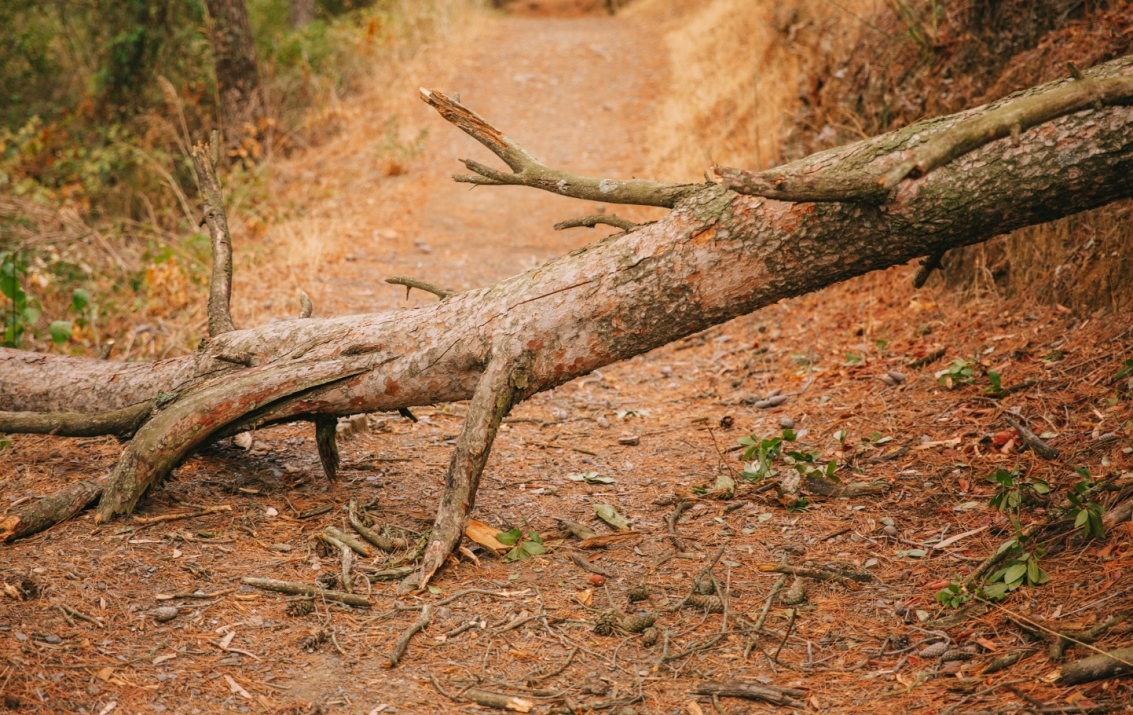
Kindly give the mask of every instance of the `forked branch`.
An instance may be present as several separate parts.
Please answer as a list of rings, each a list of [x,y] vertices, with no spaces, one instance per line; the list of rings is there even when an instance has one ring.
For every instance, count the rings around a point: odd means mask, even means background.
[[[232,276],[232,255],[231,238],[223,202],[222,190],[216,171],[219,148],[219,133],[213,131],[210,144],[198,143],[192,150],[194,168],[203,203],[204,221],[210,233],[212,252],[212,273],[210,281],[210,294],[208,303],[209,335],[213,337],[237,329],[232,319],[230,307]]]
[[[414,288],[431,293],[443,299],[455,294],[456,292],[422,280],[402,276],[388,277],[384,282],[395,285],[401,285],[406,287],[406,298],[408,298],[411,290]]]
[[[479,185],[518,185],[527,186],[578,199],[624,204],[644,205],[671,208],[683,197],[700,187],[692,184],[676,184],[637,179],[625,180],[586,177],[552,169],[541,163],[515,142],[479,115],[443,93],[421,88],[421,98],[440,113],[442,117],[481,143],[505,162],[512,172],[501,171],[469,159],[461,160],[475,175],[457,175],[452,178],[458,182]]]

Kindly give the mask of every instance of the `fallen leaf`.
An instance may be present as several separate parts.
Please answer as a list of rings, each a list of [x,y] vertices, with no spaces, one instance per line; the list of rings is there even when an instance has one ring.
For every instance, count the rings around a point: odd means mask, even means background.
[[[705,715],[702,709],[698,703],[694,701],[689,701],[686,706],[686,708],[691,715]]]
[[[278,510],[273,507],[267,507],[265,514],[269,517],[273,517],[279,514]]]
[[[989,651],[993,652],[997,650],[996,644],[991,641],[981,637],[974,638],[977,643]]]
[[[164,654],[157,657],[153,660],[153,665],[158,665],[162,663],[176,658],[177,656],[174,652],[169,654]]]
[[[172,554],[172,558],[175,559],[182,557],[182,553],[179,549],[175,548],[174,547]]]
[[[465,536],[474,542],[496,553],[504,553],[509,550],[509,547],[501,542],[496,537],[498,530],[479,521],[470,519],[465,531]]]
[[[629,529],[629,523],[618,512],[612,505],[604,504],[597,504],[594,508],[597,516],[616,529],[621,530]]]
[[[222,650],[227,650],[235,636],[235,630],[228,632],[220,642],[219,645]]]
[[[224,678],[228,685],[232,693],[237,694],[246,699],[251,699],[252,697],[250,693],[241,686],[229,675],[225,674]]]
[[[579,592],[574,595],[574,599],[578,601],[582,605],[586,607],[591,607],[593,596],[593,589],[586,589]]]
[[[100,709],[99,715],[107,715],[113,711],[117,706],[117,701],[110,701],[101,711]]]

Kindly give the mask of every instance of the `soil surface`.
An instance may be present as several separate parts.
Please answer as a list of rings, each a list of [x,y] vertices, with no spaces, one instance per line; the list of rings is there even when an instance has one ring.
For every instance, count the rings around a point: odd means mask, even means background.
[[[545,553],[512,562],[467,541],[427,592],[398,599],[395,581],[381,578],[412,549],[354,557],[350,574],[369,609],[267,592],[242,584],[243,577],[275,578],[342,589],[342,555],[314,537],[329,525],[350,532],[344,507],[355,497],[366,521],[412,543],[429,528],[465,405],[415,409],[418,423],[383,413],[343,424],[339,481],[325,482],[309,426],[258,431],[244,448],[228,440],[189,460],[143,502],[140,519],[228,508],[171,521],[124,520],[95,527],[88,514],[0,550],[0,706],[36,713],[393,713],[490,712],[471,701],[479,689],[519,698],[512,710],[662,713],[767,711],[770,704],[693,694],[708,681],[744,680],[791,689],[795,708],[826,712],[987,710],[1030,701],[1086,707],[1129,700],[1128,680],[1061,686],[1038,633],[1081,630],[1132,610],[1133,529],[1121,524],[1102,543],[1051,534],[1041,564],[1050,582],[1018,590],[1001,604],[973,604],[958,617],[933,597],[954,578],[962,577],[1015,532],[1007,516],[989,507],[991,472],[1016,469],[1052,488],[1019,511],[1023,525],[1047,523],[1084,466],[1095,480],[1115,478],[1095,499],[1107,507],[1129,498],[1131,398],[1117,372],[1133,352],[1127,317],[1092,320],[1055,309],[911,289],[912,267],[900,267],[776,306],[537,396],[513,410],[494,447],[473,517],[501,533],[514,527],[541,535]],[[406,295],[380,279],[403,274],[459,289],[485,285],[604,235],[590,230],[552,231],[565,218],[613,210],[519,188],[470,188],[449,181],[459,156],[485,160],[486,150],[435,118],[421,154],[367,189],[340,179],[362,161],[334,142],[312,153],[334,184],[333,198],[310,210],[352,226],[350,245],[324,259],[311,291],[319,315],[399,309]],[[590,175],[632,177],[646,165],[649,113],[666,89],[665,56],[651,26],[598,14],[584,17],[495,17],[472,48],[455,52],[445,73],[421,75],[419,85],[453,92],[548,164]],[[111,468],[121,448],[114,440],[17,436],[2,454],[0,491],[11,506]],[[798,472],[779,459],[772,479],[748,482],[738,439],[795,436],[784,448],[838,461],[841,483],[863,489],[853,497],[812,493],[802,503],[766,486]],[[610,536],[615,530],[595,515],[603,505],[627,519],[629,534],[607,546],[585,549],[561,518]],[[594,632],[608,610],[656,617],[657,643],[622,628]],[[684,603],[700,573],[713,564],[724,613]],[[1061,451],[1058,461],[1039,460],[1004,419],[1014,413]],[[432,620],[391,668],[395,641],[433,603]],[[784,565],[837,577],[785,579],[786,600],[772,592]],[[237,279],[257,299],[283,289],[254,274]],[[1120,622],[1093,645],[1107,651],[1130,641]],[[1019,653],[1023,659],[995,675],[980,675],[993,658]],[[656,211],[617,208],[619,215],[647,221]],[[989,396],[992,370],[1011,394]],[[963,359],[951,384],[934,374]],[[1092,654],[1081,646],[1068,649],[1067,661]],[[644,584],[647,599],[630,602],[629,593]],[[760,407],[777,389],[786,400]]]

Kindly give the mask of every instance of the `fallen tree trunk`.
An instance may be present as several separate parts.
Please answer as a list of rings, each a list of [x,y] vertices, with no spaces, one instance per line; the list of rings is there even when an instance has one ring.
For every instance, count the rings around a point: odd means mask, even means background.
[[[461,536],[498,424],[513,404],[567,381],[778,301],[876,270],[1133,196],[1133,57],[1096,67],[1087,78],[1057,82],[960,115],[929,120],[889,134],[818,154],[773,171],[782,181],[736,170],[717,170],[736,191],[715,183],[681,185],[577,177],[544,167],[486,121],[443,95],[423,90],[423,99],[506,161],[512,174],[466,160],[475,176],[456,177],[471,183],[528,185],[569,196],[673,207],[664,220],[626,230],[489,287],[445,296],[434,305],[394,313],[285,321],[244,330],[217,332],[194,355],[150,364],[117,363],[0,350],[0,410],[0,425],[23,432],[18,412],[102,412],[132,408],[150,414],[129,443],[97,509],[100,521],[131,510],[142,494],[198,445],[272,423],[404,408],[474,398],[448,472],[441,509],[417,584],[423,586]],[[983,146],[972,145],[973,126],[986,134]],[[835,184],[834,201],[814,191]],[[1025,122],[1020,122],[1014,103],[1026,103]],[[778,199],[736,193],[773,193]],[[894,182],[880,193],[877,181]]]

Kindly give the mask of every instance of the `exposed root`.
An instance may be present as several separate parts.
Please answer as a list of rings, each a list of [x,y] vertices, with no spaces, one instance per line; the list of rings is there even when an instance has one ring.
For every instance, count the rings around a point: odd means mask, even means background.
[[[0,517],[0,543],[29,536],[70,518],[94,502],[102,493],[108,478],[86,480],[69,485],[40,500],[16,513]]]

